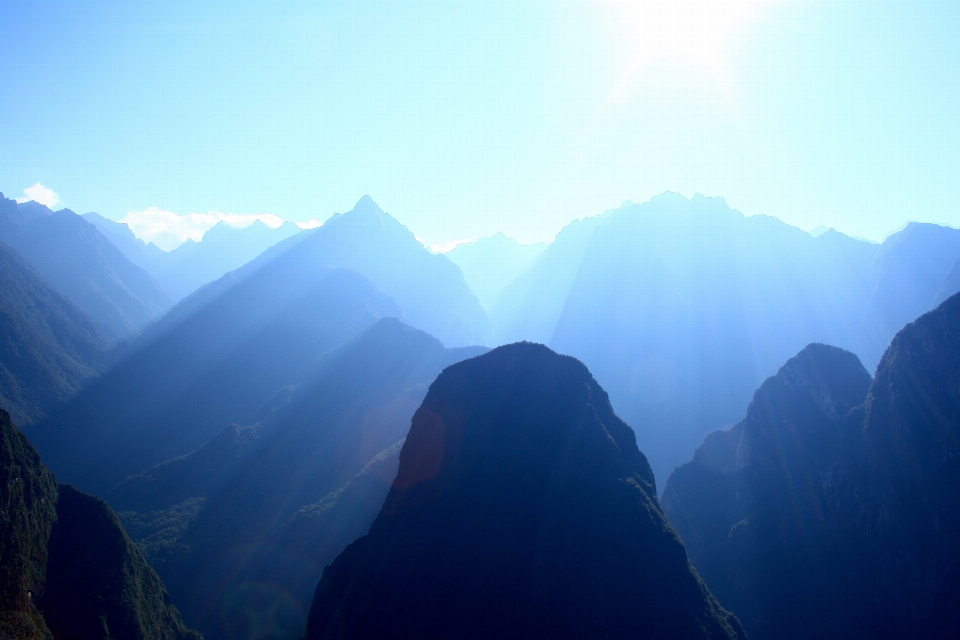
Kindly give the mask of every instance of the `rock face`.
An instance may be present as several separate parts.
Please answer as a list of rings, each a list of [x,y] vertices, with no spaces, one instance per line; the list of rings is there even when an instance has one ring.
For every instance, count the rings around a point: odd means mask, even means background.
[[[462,637],[639,638],[742,638],[739,622],[718,605],[690,565],[683,547],[657,502],[653,475],[628,426],[614,415],[606,395],[582,363],[531,343],[508,345],[447,368],[435,381],[415,416],[400,456],[399,471],[385,503],[369,534],[350,545],[322,574],[309,616],[306,638]]]
[[[689,548],[692,561],[720,601],[738,615],[753,638],[906,638],[957,637],[960,632],[960,471],[960,296],[954,296],[898,333],[882,359],[873,383],[851,354],[818,345],[809,346],[759,389],[744,421],[731,430],[710,435],[693,460],[677,470],[668,481],[663,497],[664,507]]]
[[[933,311],[906,326],[894,339],[878,367],[876,378],[857,418],[858,447],[851,455],[850,467],[856,471],[857,484],[848,491],[845,505],[853,515],[851,549],[858,551],[862,589],[873,596],[864,617],[875,622],[875,637],[905,638],[960,637],[960,434],[960,295],[954,295]]]
[[[23,435],[12,423],[8,414],[0,409],[0,509],[0,620],[0,638],[49,638],[50,633],[34,601],[34,595],[42,590],[47,562],[47,544],[56,516],[57,485],[54,477],[42,464],[36,452]]]
[[[0,525],[0,638],[53,638],[199,640],[202,636],[186,628],[155,571],[149,565],[123,530],[115,514],[102,500],[82,493],[67,485],[58,485],[26,438],[12,423],[8,414],[0,409],[0,497],[4,505]]]

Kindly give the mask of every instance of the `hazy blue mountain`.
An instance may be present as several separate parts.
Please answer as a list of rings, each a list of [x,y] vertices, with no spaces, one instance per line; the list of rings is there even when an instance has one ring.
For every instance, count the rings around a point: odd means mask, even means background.
[[[931,224],[910,223],[902,230],[888,237],[882,245],[877,259],[874,294],[871,303],[889,338],[905,324],[933,308],[938,299],[947,277],[960,257],[960,230]],[[955,291],[942,297],[941,302]]]
[[[767,216],[747,217],[728,208],[722,200],[665,194],[639,206],[629,202],[620,209],[568,226],[525,274],[506,288],[491,315],[496,342],[535,339],[583,360],[608,391],[618,412],[636,427],[638,440],[658,477],[665,477],[691,454],[707,432],[733,424],[743,415],[754,389],[794,353],[810,342],[831,343],[855,353],[873,369],[898,326],[931,308],[960,254],[960,231],[933,225],[910,225],[879,246],[826,229],[816,237]]]
[[[547,344],[552,336],[584,254],[599,218],[588,218],[567,225],[533,263],[531,267],[504,288],[490,314],[494,344],[502,344],[525,340]]]
[[[400,224],[365,197],[352,212],[336,216],[320,228],[288,238],[244,266],[188,296],[163,319],[120,353],[121,361],[60,412],[28,433],[55,473],[83,489],[102,493],[122,479],[169,458],[193,451],[230,423],[251,424],[286,397],[285,388],[298,384],[324,352],[354,336],[382,316],[394,316],[422,329],[433,327],[452,344],[465,344],[487,327],[484,313],[456,267],[445,257],[431,254]]]
[[[157,278],[171,293],[178,301],[204,284],[216,280],[228,272],[235,270],[261,254],[264,250],[302,231],[292,222],[286,222],[275,230],[258,220],[244,228],[235,228],[221,222],[207,231],[199,243],[189,239],[168,254],[166,261],[158,266]]]
[[[276,230],[258,220],[245,228],[235,228],[221,222],[207,231],[199,243],[189,239],[169,253],[150,243],[146,243],[136,237],[126,224],[107,219],[95,213],[88,213],[83,216],[96,226],[135,264],[146,270],[159,282],[175,302],[180,300],[200,287],[240,267],[256,257],[268,248],[301,231],[293,222],[286,222]]]
[[[327,351],[351,338],[383,316],[401,316],[401,310],[366,279],[354,272],[319,267],[292,273],[282,267],[257,271],[160,333],[147,332],[131,349],[127,357],[85,388],[83,393],[27,433],[57,475],[84,489],[102,494],[117,482],[162,461],[195,450],[230,423],[253,424],[285,402],[291,392],[313,372]]]
[[[369,197],[365,195],[349,213],[333,215],[322,227],[299,234],[273,248],[279,251],[268,253],[242,270],[248,272],[257,269],[260,262],[272,263],[272,268],[285,269],[291,274],[314,270],[322,266],[355,270],[368,278],[383,292],[393,298],[403,310],[405,322],[438,338],[447,346],[462,346],[487,343],[489,336],[489,322],[475,295],[469,289],[458,267],[445,256],[433,254],[422,245],[409,230],[379,208]]]
[[[450,260],[460,268],[468,285],[475,294],[486,312],[490,313],[504,288],[529,268],[537,257],[545,250],[547,245],[543,243],[524,245],[500,232],[492,236],[480,239],[474,242],[459,245],[445,254]]]
[[[244,427],[230,426],[193,453],[164,463],[122,482],[106,495],[163,578],[186,620],[209,638],[261,637],[266,628],[277,637],[296,637],[301,631],[319,573],[346,545],[369,529],[396,473],[399,449],[414,414],[434,377],[447,365],[482,352],[483,348],[446,349],[437,339],[386,317],[331,354],[292,394],[288,402],[260,423]]]
[[[325,268],[349,269],[364,275],[401,307],[404,321],[435,336],[449,346],[483,344],[489,339],[489,323],[481,306],[465,282],[459,269],[446,256],[431,254],[409,230],[388,214],[383,213],[371,199],[365,195],[349,213],[333,215],[322,227],[297,234],[269,248],[256,258],[220,279],[204,286],[186,298],[148,333],[158,335],[236,284],[263,270],[269,269],[293,280]]]
[[[129,260],[149,273],[159,281],[159,266],[168,254],[153,243],[147,243],[136,237],[127,224],[114,221],[94,212],[82,214],[83,219],[91,223],[121,251]]]
[[[134,264],[92,224],[67,209],[55,212],[34,202],[19,204],[0,195],[0,239],[18,251],[54,286],[70,300],[102,324],[109,340],[118,341],[135,336],[147,325],[157,320],[171,305],[171,300],[158,283],[145,271]]]
[[[95,375],[98,368],[102,366],[108,345],[98,323],[68,300],[45,280],[17,251],[0,241],[0,406],[7,408],[19,424],[26,425],[44,416],[49,408],[75,395],[83,383]]]
[[[4,508],[0,526],[0,636],[7,638],[52,640],[56,638],[200,640],[200,635],[185,627],[176,608],[172,606],[162,582],[123,530],[116,516],[102,500],[82,493],[67,485],[59,485],[7,413],[0,409],[0,495]]]
[[[942,282],[940,289],[937,293],[935,300],[937,306],[960,291],[960,259],[958,259]]]
[[[960,298],[956,295],[898,332],[882,358],[873,382],[853,354],[819,344],[808,347],[759,388],[743,422],[728,431],[711,434],[693,459],[672,474],[663,495],[663,506],[687,544],[692,561],[723,604],[739,615],[752,638],[948,638],[960,633],[960,481]]]
[[[688,563],[682,544],[658,505],[653,476],[630,428],[615,416],[606,395],[581,362],[530,343],[506,346],[447,368],[430,387],[401,450],[398,474],[369,534],[355,541],[323,572],[309,615],[306,638],[743,638],[737,619],[722,609]]]

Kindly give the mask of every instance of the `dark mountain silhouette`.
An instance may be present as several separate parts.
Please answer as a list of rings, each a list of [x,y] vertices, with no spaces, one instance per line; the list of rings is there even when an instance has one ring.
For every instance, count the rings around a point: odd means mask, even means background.
[[[45,578],[48,553],[47,544],[56,516],[57,483],[53,475],[42,464],[35,450],[11,421],[8,413],[0,409],[0,497],[3,507],[0,523],[0,636],[7,638],[47,638],[52,637],[41,613],[37,608],[34,596],[42,591]]]
[[[522,245],[516,240],[501,233],[459,245],[445,254],[462,272],[467,283],[487,313],[493,309],[503,289],[526,271],[546,248],[546,244],[542,243]]]
[[[445,349],[435,338],[385,317],[345,346],[338,348],[309,380],[302,383],[285,406],[259,424],[246,427],[230,426],[196,451],[128,478],[106,495],[163,578],[186,620],[209,639],[241,637],[292,637],[300,633],[319,573],[346,545],[369,529],[396,473],[398,453],[413,414],[436,375],[449,364],[482,352],[482,348]]]
[[[662,505],[686,544],[690,558],[721,603],[739,616],[751,638],[800,638],[823,637],[833,628],[839,639],[845,619],[854,612],[845,609],[852,584],[843,572],[850,567],[843,549],[832,544],[840,523],[824,518],[836,510],[838,484],[846,479],[831,473],[844,453],[844,422],[849,411],[864,401],[872,379],[854,354],[834,347],[812,344],[790,360],[756,392],[744,419],[729,431],[712,433],[697,451],[693,461],[681,466],[670,476],[663,494]]]
[[[0,636],[7,638],[91,638],[184,640],[202,637],[184,626],[158,577],[123,530],[114,512],[101,500],[84,494],[67,485],[60,485],[42,463],[35,450],[13,424],[8,414],[0,409],[0,497],[4,506],[0,527]]]
[[[19,204],[0,195],[0,239],[18,251],[54,286],[70,300],[102,324],[108,338],[116,342],[137,335],[144,327],[158,319],[171,305],[170,298],[150,275],[135,265],[93,225],[68,209],[55,212],[34,202]]]
[[[221,222],[207,231],[199,243],[189,239],[174,250],[167,252],[162,250],[154,244],[145,242],[137,238],[126,224],[107,219],[95,213],[87,213],[82,217],[92,223],[122,251],[132,262],[145,270],[159,282],[174,301],[179,301],[206,283],[211,282],[249,262],[268,248],[301,231],[293,222],[286,222],[275,230],[259,220],[244,228],[235,228]]]
[[[368,534],[350,545],[323,573],[308,619],[307,638],[587,637],[740,638],[739,623],[717,604],[688,562],[683,546],[658,505],[651,469],[636,446],[632,430],[614,415],[606,395],[581,363],[538,345],[526,343],[507,346],[447,368],[431,386],[401,450],[399,471],[381,511]]]
[[[872,388],[856,418],[854,434],[860,437],[856,458],[849,465],[859,481],[845,493],[844,512],[853,514],[851,548],[860,551],[861,588],[873,597],[865,617],[873,623],[870,632],[875,638],[944,638],[960,636],[960,483],[960,295],[955,295],[905,328],[896,335],[879,365]]]
[[[16,421],[26,425],[44,416],[49,408],[72,397],[103,363],[108,344],[96,321],[75,306],[46,281],[17,251],[0,241],[0,405],[7,407]]]
[[[960,296],[954,296],[900,331],[884,355],[867,393],[868,376],[851,353],[811,345],[759,389],[744,422],[728,432],[712,434],[691,462],[678,469],[667,483],[662,503],[690,550],[691,559],[722,603],[739,615],[753,638],[954,638],[960,631],[960,475]]]
[[[27,433],[57,475],[84,489],[102,494],[124,478],[166,460],[193,451],[231,423],[254,424],[285,403],[296,386],[308,380],[330,350],[353,337],[381,317],[402,314],[395,304],[358,273],[320,268],[294,272],[281,268],[260,270],[178,321],[164,322],[164,332],[147,331],[124,360],[86,387],[83,393]]]
[[[505,289],[491,317],[497,342],[531,338],[583,360],[610,395],[615,409],[637,429],[638,442],[649,458],[657,476],[662,478],[689,457],[708,432],[731,425],[743,416],[754,390],[789,357],[811,342],[833,344],[855,353],[873,369],[897,329],[933,306],[941,287],[960,254],[960,231],[933,225],[909,225],[879,246],[829,230],[816,237],[767,216],[748,217],[728,208],[722,200],[666,194],[641,205],[627,204],[620,209],[569,226],[525,274]]]

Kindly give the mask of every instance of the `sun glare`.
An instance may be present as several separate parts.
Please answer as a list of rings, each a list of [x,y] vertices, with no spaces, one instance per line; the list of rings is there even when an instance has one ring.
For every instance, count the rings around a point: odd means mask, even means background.
[[[616,12],[612,15],[631,42],[630,50],[632,57],[611,98],[615,102],[626,99],[629,87],[650,65],[678,63],[696,66],[710,73],[718,81],[722,81],[724,50],[730,38],[741,32],[758,18],[762,8],[779,0],[598,0],[603,4],[608,5]]]

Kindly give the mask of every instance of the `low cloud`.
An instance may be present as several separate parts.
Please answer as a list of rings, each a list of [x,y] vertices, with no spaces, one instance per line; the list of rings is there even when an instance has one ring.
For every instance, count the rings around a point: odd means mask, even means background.
[[[460,239],[427,246],[434,254],[444,254],[449,252],[456,248],[457,246],[470,243],[471,241],[467,239]],[[421,244],[426,244],[422,241],[421,239]]]
[[[247,215],[224,213],[216,211],[180,215],[154,206],[141,211],[130,211],[120,222],[127,224],[136,236],[146,242],[152,242],[162,249],[169,251],[175,248],[187,240],[200,241],[208,230],[220,222],[235,228],[244,228],[258,220],[275,229],[282,225],[285,220],[272,213]]]
[[[62,202],[58,194],[41,183],[38,182],[33,185],[23,190],[24,196],[20,198],[16,198],[16,202],[21,203],[30,201],[34,201],[51,209]]]
[[[314,229],[323,226],[321,222],[315,218],[307,221],[296,222],[295,224],[301,229],[305,230]]]

